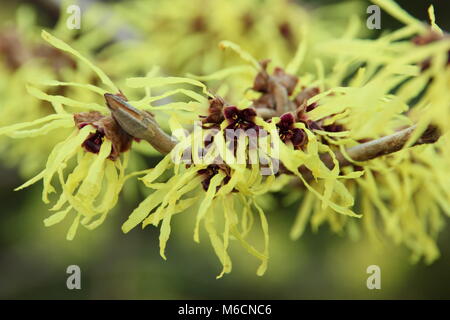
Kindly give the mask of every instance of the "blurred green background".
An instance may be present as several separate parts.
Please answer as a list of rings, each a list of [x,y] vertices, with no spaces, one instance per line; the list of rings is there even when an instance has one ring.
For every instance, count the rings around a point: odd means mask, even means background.
[[[52,228],[45,228],[42,221],[48,214],[47,207],[40,202],[41,184],[20,192],[11,191],[23,181],[14,169],[0,167],[0,200],[2,205],[0,231],[0,299],[251,299],[450,299],[450,226],[440,235],[439,244],[442,256],[438,261],[426,267],[422,262],[413,265],[409,259],[409,253],[404,247],[397,247],[390,241],[377,248],[363,239],[355,241],[333,234],[324,226],[316,235],[309,230],[298,242],[291,241],[288,235],[299,204],[267,213],[270,222],[271,254],[268,272],[262,277],[257,277],[255,273],[258,262],[247,254],[238,246],[232,246],[233,272],[219,280],[214,279],[220,271],[220,266],[206,238],[198,245],[192,241],[193,214],[182,215],[173,221],[173,229],[166,253],[169,260],[165,261],[159,256],[158,239],[159,231],[151,226],[142,231],[137,228],[125,236],[120,230],[120,226],[136,204],[122,201],[98,230],[92,233],[81,228],[76,239],[70,242],[64,240],[70,221],[66,221]],[[40,17],[42,25],[51,25],[58,12],[48,1],[37,1],[27,1],[43,13]],[[81,290],[67,290],[66,285],[66,268],[70,265],[79,265],[82,273]],[[381,268],[381,290],[369,290],[366,286],[366,268],[373,263]],[[427,7],[434,1],[404,1],[397,1],[415,16],[425,20]],[[450,14],[449,1],[435,1],[438,21],[443,28],[450,31]],[[383,13],[382,28],[395,28],[400,25]],[[1,0],[2,12],[7,6],[12,13],[21,1],[11,1]],[[339,1],[324,0],[320,1],[305,1],[314,6]]]

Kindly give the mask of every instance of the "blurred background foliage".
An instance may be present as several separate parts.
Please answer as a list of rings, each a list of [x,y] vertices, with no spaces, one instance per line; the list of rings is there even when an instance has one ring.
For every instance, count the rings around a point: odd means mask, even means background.
[[[45,228],[42,221],[48,214],[47,208],[40,200],[40,184],[20,193],[12,190],[23,182],[16,169],[0,167],[0,200],[2,205],[0,231],[0,299],[76,299],[300,299],[386,299],[450,298],[449,268],[450,264],[450,226],[446,227],[439,240],[441,258],[428,267],[425,263],[411,264],[408,249],[396,247],[390,242],[377,246],[367,242],[364,237],[352,240],[332,233],[325,226],[315,233],[308,230],[300,240],[295,242],[289,240],[288,232],[295,218],[298,203],[269,213],[271,244],[271,257],[268,271],[262,278],[255,276],[256,260],[242,252],[241,247],[232,248],[233,272],[219,280],[214,279],[221,269],[207,241],[197,244],[192,241],[193,215],[182,215],[173,222],[173,233],[167,249],[167,261],[162,260],[158,252],[158,229],[134,230],[125,236],[120,230],[120,226],[136,203],[122,199],[105,224],[95,232],[82,231],[73,242],[65,241],[65,233],[69,226],[68,220],[53,228]],[[38,11],[38,23],[45,27],[52,26],[58,19],[59,9],[50,1],[2,1],[0,15],[2,21],[14,16],[18,6],[26,2]],[[426,20],[428,6],[434,2],[438,22],[443,29],[450,30],[449,1],[396,1],[418,18]],[[74,264],[80,266],[82,273],[82,289],[69,291],[66,287],[66,267]],[[366,286],[366,268],[373,264],[381,266],[382,290],[368,290]],[[395,29],[401,25],[383,13],[382,18],[382,29]],[[302,1],[312,7],[344,2],[335,0]],[[149,157],[149,165],[157,161]]]

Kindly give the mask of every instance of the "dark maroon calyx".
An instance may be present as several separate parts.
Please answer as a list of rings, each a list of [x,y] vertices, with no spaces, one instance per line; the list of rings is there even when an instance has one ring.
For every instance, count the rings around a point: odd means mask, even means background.
[[[292,113],[287,113],[280,116],[280,121],[276,124],[279,134],[281,140],[286,144],[291,143],[295,149],[299,149],[305,145],[308,140],[306,132],[304,130],[295,127],[295,119]]]
[[[257,130],[258,126],[255,123],[256,111],[252,108],[248,108],[241,110],[234,106],[230,106],[225,108],[223,113],[225,118],[228,123],[227,129],[233,129],[235,130],[240,129],[244,130],[253,129]]]

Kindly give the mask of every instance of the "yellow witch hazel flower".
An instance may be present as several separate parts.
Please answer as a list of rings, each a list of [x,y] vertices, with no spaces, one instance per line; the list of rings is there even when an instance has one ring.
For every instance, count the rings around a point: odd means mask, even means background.
[[[414,261],[424,257],[428,264],[438,257],[439,253],[436,243],[437,236],[444,225],[444,214],[450,211],[449,164],[448,152],[444,147],[448,138],[445,134],[438,143],[406,150],[375,160],[359,162],[352,159],[346,152],[347,148],[391,134],[416,123],[414,132],[403,147],[412,146],[433,125],[447,133],[449,104],[448,93],[448,66],[449,43],[446,37],[430,34],[430,28],[412,18],[391,1],[375,1],[410,23],[407,28],[373,41],[353,39],[357,35],[358,21],[352,19],[342,39],[324,43],[323,48],[336,57],[336,64],[332,74],[325,74],[326,70],[320,60],[316,60],[317,75],[305,73],[300,76],[301,85],[296,87],[296,80],[286,75],[277,67],[273,72],[273,77],[283,83],[286,90],[285,96],[270,91],[268,72],[259,72],[252,89],[261,94],[251,101],[244,97],[243,104],[247,106],[252,104],[260,113],[270,116],[284,110],[278,106],[286,106],[297,110],[296,118],[301,122],[296,124],[286,116],[276,118],[270,123],[263,122],[257,123],[267,129],[277,126],[283,143],[290,136],[296,136],[292,129],[304,129],[305,125],[310,129],[305,150],[316,148],[309,167],[315,178],[320,177],[317,168],[321,167],[330,179],[323,175],[324,180],[308,181],[308,171],[296,169],[307,164],[306,157],[294,157],[291,152],[283,159],[284,143],[280,149],[280,158],[285,168],[301,179],[306,190],[293,190],[289,199],[302,198],[298,215],[291,232],[291,238],[296,239],[303,233],[308,222],[316,230],[327,221],[334,232],[347,231],[354,236],[358,233],[352,209],[363,213],[363,225],[372,239],[381,239],[377,226],[381,218],[384,232],[396,242],[412,249]],[[223,41],[222,46],[236,50],[258,70],[258,63],[233,43]],[[422,36],[402,43],[397,41],[421,31]],[[224,75],[218,72],[210,76],[198,77],[205,80],[220,79]],[[327,153],[335,164],[325,166],[323,155]],[[433,30],[437,30],[432,7],[429,11]],[[338,176],[356,178],[361,176],[361,167],[365,172],[361,178],[335,181]],[[302,63],[300,58],[289,65],[289,70],[299,70],[295,66]],[[337,164],[344,160],[352,165],[341,169]],[[332,202],[340,200],[345,206],[340,206]],[[355,207],[354,200],[357,196],[361,198]],[[380,56],[374,53],[381,51],[388,53]],[[409,105],[418,96],[420,101]],[[337,216],[333,211],[347,214]],[[355,72],[355,64],[362,66]],[[290,122],[294,128],[286,130]],[[318,140],[320,149],[313,143]],[[333,190],[344,190],[332,194]],[[262,64],[265,71],[267,62]],[[293,141],[303,141],[300,137]],[[329,174],[330,166],[334,174]]]
[[[113,117],[106,112],[117,109],[117,100],[121,103],[122,108],[127,99],[105,73],[76,50],[61,40],[44,31],[42,36],[51,46],[73,56],[98,76],[99,80],[109,91],[94,85],[75,82],[51,81],[44,80],[43,84],[49,86],[72,87],[86,90],[106,100],[106,106],[93,102],[85,102],[59,95],[51,95],[31,85],[27,89],[33,96],[50,103],[54,109],[54,113],[30,122],[20,123],[0,128],[0,134],[15,138],[23,138],[52,135],[56,129],[65,128],[71,130],[66,139],[58,143],[53,149],[48,158],[45,169],[15,190],[23,189],[41,180],[43,181],[43,191],[42,198],[45,203],[50,203],[49,195],[56,192],[56,188],[53,184],[54,180],[58,180],[61,191],[58,199],[50,210],[56,212],[44,221],[46,226],[51,226],[61,221],[71,213],[75,213],[75,218],[66,238],[72,240],[80,223],[90,230],[98,227],[105,219],[108,213],[116,204],[125,180],[137,173],[126,176],[125,171],[129,164],[130,149],[134,137],[125,132]],[[151,96],[151,88],[185,83],[205,88],[203,84],[195,80],[172,77],[163,78],[155,76],[157,69],[150,72],[144,85],[146,94],[141,100],[133,101],[133,105],[142,106],[144,110],[154,111],[161,108],[152,105],[153,102],[178,94],[182,94],[193,99],[193,102],[172,102],[165,105],[166,111],[170,113],[177,111],[180,115],[172,118],[178,123],[187,121],[184,113],[188,111],[194,115],[201,111],[201,105],[207,103],[207,99],[194,91],[181,88],[164,92],[158,96]],[[130,78],[128,82],[131,89],[140,87],[139,79]],[[154,147],[163,153],[156,143]],[[143,111],[146,116],[151,115],[147,111]],[[125,107],[132,115],[133,111]]]
[[[29,90],[33,95],[51,103],[54,108],[54,113],[33,121],[11,125],[0,129],[0,134],[16,138],[23,138],[41,136],[51,136],[56,128],[72,128],[72,133],[54,147],[48,158],[45,169],[15,190],[20,190],[42,180],[43,184],[43,191],[42,198],[45,203],[49,203],[49,194],[56,192],[53,181],[57,179],[62,190],[58,200],[50,210],[56,212],[44,221],[46,226],[50,226],[61,221],[71,213],[75,213],[75,219],[67,235],[67,239],[71,240],[75,235],[77,228],[80,223],[89,229],[94,229],[101,224],[110,210],[116,204],[119,192],[123,186],[128,159],[128,151],[132,142],[132,137],[122,130],[112,118],[101,113],[107,111],[108,107],[93,103],[80,102],[66,97],[50,95],[30,85]],[[104,73],[76,51],[62,41],[43,31],[42,36],[48,43],[58,49],[71,54],[82,61],[96,73],[102,82],[109,90],[119,93],[118,89]],[[55,82],[62,85],[71,85],[85,88],[101,95],[107,93],[104,89],[88,84],[67,83]],[[67,111],[65,107],[74,108],[83,112],[73,114]],[[67,173],[72,168],[71,172]]]
[[[260,48],[250,40],[222,41],[219,47],[235,52],[246,64],[223,69],[218,57],[204,53],[205,69],[219,70],[212,74],[187,78],[158,76],[159,69],[143,70],[140,57],[124,67],[133,72],[142,71],[147,75],[125,79],[125,84],[132,94],[144,93],[141,99],[129,100],[97,65],[63,41],[43,31],[42,36],[50,45],[80,62],[82,75],[94,73],[101,82],[99,87],[74,76],[74,81],[48,80],[27,86],[31,95],[51,104],[54,111],[27,122],[0,128],[0,134],[16,138],[55,135],[56,129],[63,128],[69,133],[50,153],[44,170],[18,188],[23,188],[43,180],[43,202],[50,203],[50,194],[60,190],[58,199],[50,210],[56,212],[44,221],[47,226],[58,223],[70,214],[75,216],[66,238],[73,239],[80,224],[90,229],[98,228],[115,204],[126,180],[137,176],[151,192],[135,209],[121,227],[125,234],[138,225],[160,227],[159,245],[160,255],[164,258],[174,216],[181,213],[196,212],[193,228],[193,240],[199,243],[204,229],[222,266],[221,277],[233,269],[229,250],[233,242],[238,243],[261,262],[256,274],[261,276],[267,271],[269,257],[269,223],[259,197],[273,191],[288,190],[290,200],[301,199],[299,212],[291,232],[291,238],[300,237],[309,222],[315,230],[327,222],[335,232],[358,233],[357,223],[361,221],[370,238],[381,239],[380,231],[412,250],[414,260],[423,257],[429,263],[439,255],[435,240],[444,223],[442,212],[450,213],[450,153],[448,149],[449,97],[448,38],[440,31],[430,7],[431,28],[415,20],[390,0],[373,0],[404,23],[406,27],[375,40],[358,40],[360,21],[353,17],[339,40],[324,42],[325,51],[334,57],[309,59],[306,53],[316,52],[318,42],[310,52],[311,43],[303,38],[287,65],[276,51],[284,46],[269,45],[268,56],[275,59],[258,61],[245,47]],[[179,34],[173,32],[155,37],[155,43],[163,49],[165,40],[175,54],[173,65],[183,65],[193,53],[179,49],[184,46],[200,49],[202,43],[210,43],[208,34],[201,34],[203,27],[212,28],[217,23],[232,36],[238,33],[231,24],[220,20],[233,11],[227,2],[210,2],[225,14],[197,20],[197,16],[182,16],[200,33],[178,47]],[[153,168],[126,174],[133,140],[147,140],[164,158]],[[271,26],[272,33],[283,19],[286,2],[265,1],[266,8],[276,8],[276,14],[251,27]],[[171,10],[173,6],[152,2],[151,8],[170,22],[191,10]],[[202,81],[225,80],[231,73],[245,76],[222,82],[217,95],[213,95]],[[161,129],[152,112],[163,114],[172,133],[172,138]],[[73,89],[74,96],[46,91],[40,86]],[[241,2],[243,12],[247,12],[254,0]],[[122,60],[129,54],[139,56],[144,50],[125,51]],[[228,84],[233,88],[226,101],[222,96]],[[261,245],[251,241],[259,229]],[[155,29],[159,19],[150,19],[150,27]],[[134,5],[146,12],[139,0]],[[156,58],[162,52],[149,50]],[[329,68],[329,60],[334,60],[334,68]],[[285,187],[297,182],[298,188]],[[257,230],[255,215],[260,222]],[[177,25],[175,31],[185,30]]]
[[[171,124],[171,129],[178,139],[178,143],[164,159],[141,179],[148,188],[155,190],[131,214],[121,229],[126,233],[141,223],[143,227],[149,225],[160,226],[160,254],[165,259],[165,248],[171,232],[171,218],[191,207],[198,208],[193,238],[197,243],[200,239],[200,225],[203,224],[216,254],[224,268],[218,277],[231,271],[232,265],[228,250],[231,240],[236,240],[251,254],[262,262],[256,273],[263,276],[267,268],[269,232],[267,219],[257,200],[257,196],[267,193],[273,188],[279,188],[284,181],[276,177],[283,173],[289,173],[298,177],[313,195],[321,201],[324,208],[331,207],[335,212],[354,217],[360,217],[349,208],[353,205],[353,198],[340,179],[355,179],[363,173],[357,172],[341,175],[336,157],[329,147],[320,140],[312,130],[313,123],[296,121],[293,114],[288,112],[279,117],[272,117],[269,123],[256,113],[266,108],[276,112],[276,107],[264,102],[277,100],[276,93],[265,90],[269,82],[274,81],[280,86],[275,90],[285,90],[291,95],[295,90],[297,79],[277,68],[274,76],[268,75],[265,64],[260,64],[249,54],[230,41],[221,44],[235,51],[255,69],[256,78],[254,89],[273,96],[264,95],[254,102],[254,107],[249,107],[249,100],[243,99],[238,106],[229,105],[220,97],[210,98],[208,114],[189,134],[185,135],[182,126],[174,120]],[[264,242],[264,250],[259,250],[247,241],[247,236],[252,229],[255,212],[259,216]],[[324,184],[324,190],[318,190],[309,184],[299,168],[309,171],[314,179]],[[328,153],[332,158],[335,166],[331,169],[324,164],[320,157],[320,153]],[[147,78],[135,78],[133,82],[147,83]],[[168,170],[173,174],[168,180],[163,176]],[[217,229],[222,224],[223,232]]]
[[[154,169],[150,169],[148,173],[141,179],[147,187],[155,191],[135,209],[124,224],[122,230],[126,233],[137,225],[142,222],[144,227],[150,224],[158,226],[161,221],[160,242],[160,255],[165,258],[165,247],[170,234],[170,222],[173,215],[184,211],[190,207],[198,205],[198,211],[194,233],[194,240],[199,243],[199,225],[203,222],[212,245],[223,266],[223,270],[219,277],[231,271],[231,260],[227,252],[231,237],[237,239],[249,253],[261,260],[261,264],[258,270],[258,275],[263,275],[267,267],[268,255],[268,224],[264,213],[253,197],[266,192],[274,180],[273,175],[264,180],[259,172],[260,168],[258,163],[253,164],[251,169],[247,169],[245,164],[238,164],[236,157],[225,147],[222,132],[214,135],[214,139],[222,148],[215,145],[210,147],[203,160],[198,157],[205,145],[203,137],[211,131],[199,129],[182,140]],[[255,210],[258,213],[265,240],[265,250],[259,251],[245,240],[246,235],[250,230]],[[191,150],[194,164],[184,167],[183,156],[183,150]],[[173,171],[173,177],[163,183],[155,181],[168,170]],[[223,240],[218,234],[216,227],[218,220],[224,223]],[[248,142],[241,139],[241,144],[237,147],[239,152],[245,151]],[[219,164],[217,157],[225,157],[229,162]],[[196,142],[200,142],[197,148],[193,148]],[[228,151],[227,157],[221,151]],[[243,211],[238,215],[238,208]]]

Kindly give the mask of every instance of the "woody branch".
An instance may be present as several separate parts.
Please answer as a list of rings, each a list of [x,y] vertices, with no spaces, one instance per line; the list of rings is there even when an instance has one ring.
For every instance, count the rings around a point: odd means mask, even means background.
[[[113,116],[119,124],[127,133],[136,138],[142,139],[148,142],[157,150],[163,154],[167,154],[176,146],[176,141],[162,130],[152,115],[148,113],[135,108],[125,101],[116,95],[109,94],[105,94],[107,105]],[[418,126],[414,125],[413,126],[403,129],[395,133],[357,145],[346,150],[348,157],[354,161],[362,162],[393,153],[402,149]],[[435,143],[440,137],[441,133],[437,127],[430,125],[416,142],[412,146]],[[336,150],[335,154],[340,166],[345,167],[353,163],[340,152]],[[325,153],[321,158],[325,165],[331,169],[334,165],[331,156]],[[306,168],[298,168],[303,175],[309,180],[311,174]]]

